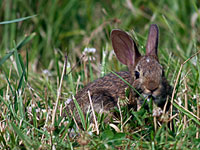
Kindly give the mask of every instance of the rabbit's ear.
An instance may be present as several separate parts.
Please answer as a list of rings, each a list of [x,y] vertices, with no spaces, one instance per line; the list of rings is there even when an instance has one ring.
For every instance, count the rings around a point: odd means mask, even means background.
[[[112,30],[111,35],[112,45],[115,53],[119,61],[124,64],[128,66],[129,70],[131,67],[132,66],[134,66],[138,58],[141,56],[137,48],[136,44],[133,40],[126,32],[116,29],[114,30]]]
[[[146,55],[153,55],[157,57],[157,53],[158,43],[159,30],[156,24],[153,24],[150,26],[148,38],[146,46]]]

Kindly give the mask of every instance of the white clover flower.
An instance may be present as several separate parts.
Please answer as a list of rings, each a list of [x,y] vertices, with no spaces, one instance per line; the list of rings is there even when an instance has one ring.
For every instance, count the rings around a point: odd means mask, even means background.
[[[45,74],[47,76],[52,76],[51,72],[49,70],[45,69],[44,71],[43,69],[43,74]]]
[[[47,131],[47,128],[45,127],[41,128],[44,130],[42,131]]]
[[[35,106],[35,104],[31,104],[28,108],[27,106],[27,111],[30,113],[32,113],[32,110]]]
[[[6,99],[9,100],[10,99],[10,95],[6,95]]]
[[[93,133],[92,132],[92,131],[89,131],[88,133],[91,137]]]
[[[22,94],[22,90],[20,88],[18,91],[18,95],[21,96]]]
[[[86,47],[83,52],[83,55],[85,55],[84,61],[87,61],[88,59],[91,60],[95,60],[94,54],[96,53],[96,49],[94,48],[88,48]]]
[[[90,54],[95,54],[96,50],[95,48],[88,48],[86,47],[83,52],[83,54],[92,53]]]
[[[183,89],[182,92],[184,93],[188,90],[185,89]]]
[[[197,65],[197,60],[198,62],[197,57],[195,57],[191,59],[192,64],[195,66]]]
[[[46,109],[42,109],[42,112],[45,113],[46,111]]]
[[[182,105],[182,101],[180,97],[178,97],[178,104],[181,105]]]
[[[65,105],[71,104],[69,103],[73,100],[70,98],[69,98],[65,101]]]
[[[31,113],[32,111],[32,107],[31,106],[27,108],[28,113]]]
[[[72,127],[71,131],[67,132],[69,133],[69,137],[71,137],[71,138],[76,136],[76,132]]]
[[[196,113],[196,108],[192,105],[191,104],[191,108],[194,113]]]
[[[70,68],[71,66],[69,62],[67,64],[67,68]]]
[[[153,116],[156,117],[161,116],[162,112],[163,113],[162,109],[158,107],[159,108],[153,109]]]
[[[37,112],[35,113],[40,113],[42,111],[40,110],[42,109],[38,108],[34,110]]]
[[[197,98],[197,95],[193,95],[193,99],[192,97],[193,100]]]

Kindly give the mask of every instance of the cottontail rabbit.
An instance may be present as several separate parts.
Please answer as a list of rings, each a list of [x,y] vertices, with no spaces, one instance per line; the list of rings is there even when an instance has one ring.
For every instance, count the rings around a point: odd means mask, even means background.
[[[151,98],[155,104],[159,107],[163,107],[166,101],[167,95],[171,95],[171,88],[164,76],[164,71],[158,60],[158,54],[157,50],[158,46],[158,29],[157,25],[153,24],[150,27],[148,38],[146,46],[146,53],[143,57],[139,52],[136,44],[129,34],[121,30],[116,29],[111,31],[111,35],[112,45],[115,53],[119,61],[123,64],[127,65],[129,71],[115,72],[120,76],[129,83],[141,94],[143,98],[142,98],[133,90],[131,90],[129,98],[127,105],[133,107],[140,107],[143,102],[144,102],[144,98],[147,99]],[[88,91],[90,92],[94,110],[98,113],[101,112],[110,112],[110,110],[117,106],[118,99],[120,98],[121,100],[125,99],[125,89],[129,88],[129,86],[117,76],[111,73],[90,83],[87,85],[80,91],[74,96],[85,114],[90,106],[90,102],[88,96]],[[69,104],[72,110],[76,109],[73,101]],[[76,112],[74,117],[78,117],[77,120],[80,121],[78,113]]]

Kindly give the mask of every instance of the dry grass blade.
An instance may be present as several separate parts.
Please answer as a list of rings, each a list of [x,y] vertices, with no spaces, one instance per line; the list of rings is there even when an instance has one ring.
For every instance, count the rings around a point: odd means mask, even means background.
[[[197,98],[197,117],[199,117],[200,119],[200,100],[198,92],[196,92]],[[197,125],[198,129],[197,133],[196,134],[196,139],[200,138],[199,137],[199,129],[200,129],[199,125]]]
[[[112,123],[108,125],[113,128],[113,130],[114,128],[116,132],[119,133],[121,132],[119,128],[114,124],[113,125]]]
[[[123,123],[123,118],[120,105],[119,98],[117,104],[120,114],[120,118],[121,128],[121,132],[123,132],[123,125],[122,127]]]
[[[99,135],[99,131],[97,122],[96,117],[94,110],[93,105],[91,98],[90,92],[88,90],[88,95],[91,107],[93,116],[96,129],[97,133],[97,135]]]
[[[167,105],[169,100],[169,96],[168,95],[163,109],[163,114],[167,113],[166,112]]]
[[[154,127],[155,131],[157,131],[157,120],[155,116],[153,117]]]
[[[72,67],[70,71],[66,73],[66,75],[70,74],[77,66],[83,59],[85,56],[86,55],[82,55],[77,63]]]
[[[76,89],[76,94],[78,91],[78,89],[80,82],[81,77],[79,75],[78,77]]]
[[[55,106],[53,111],[52,120],[52,126],[54,126],[56,113],[58,105],[59,100],[61,93],[61,89],[63,80],[66,67],[67,61],[68,60],[65,60],[62,73],[59,86],[57,93],[57,97]]]
[[[188,104],[187,91],[188,90],[186,78],[184,78],[185,90],[184,94],[185,96],[185,109],[188,110]],[[187,124],[187,118],[185,114],[184,116],[184,128],[186,128]]]
[[[170,117],[168,121],[172,121],[172,119],[174,119],[177,115],[178,117],[178,113],[176,113],[176,114]]]
[[[124,125],[133,117],[131,116],[123,123],[122,128],[123,130]]]
[[[80,130],[80,129],[76,120],[71,109],[69,109],[70,112],[73,119],[78,130]]]

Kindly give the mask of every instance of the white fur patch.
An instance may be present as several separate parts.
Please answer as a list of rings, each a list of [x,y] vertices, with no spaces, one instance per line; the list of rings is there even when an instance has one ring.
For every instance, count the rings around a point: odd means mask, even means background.
[[[146,60],[149,64],[150,61],[148,57]]]

